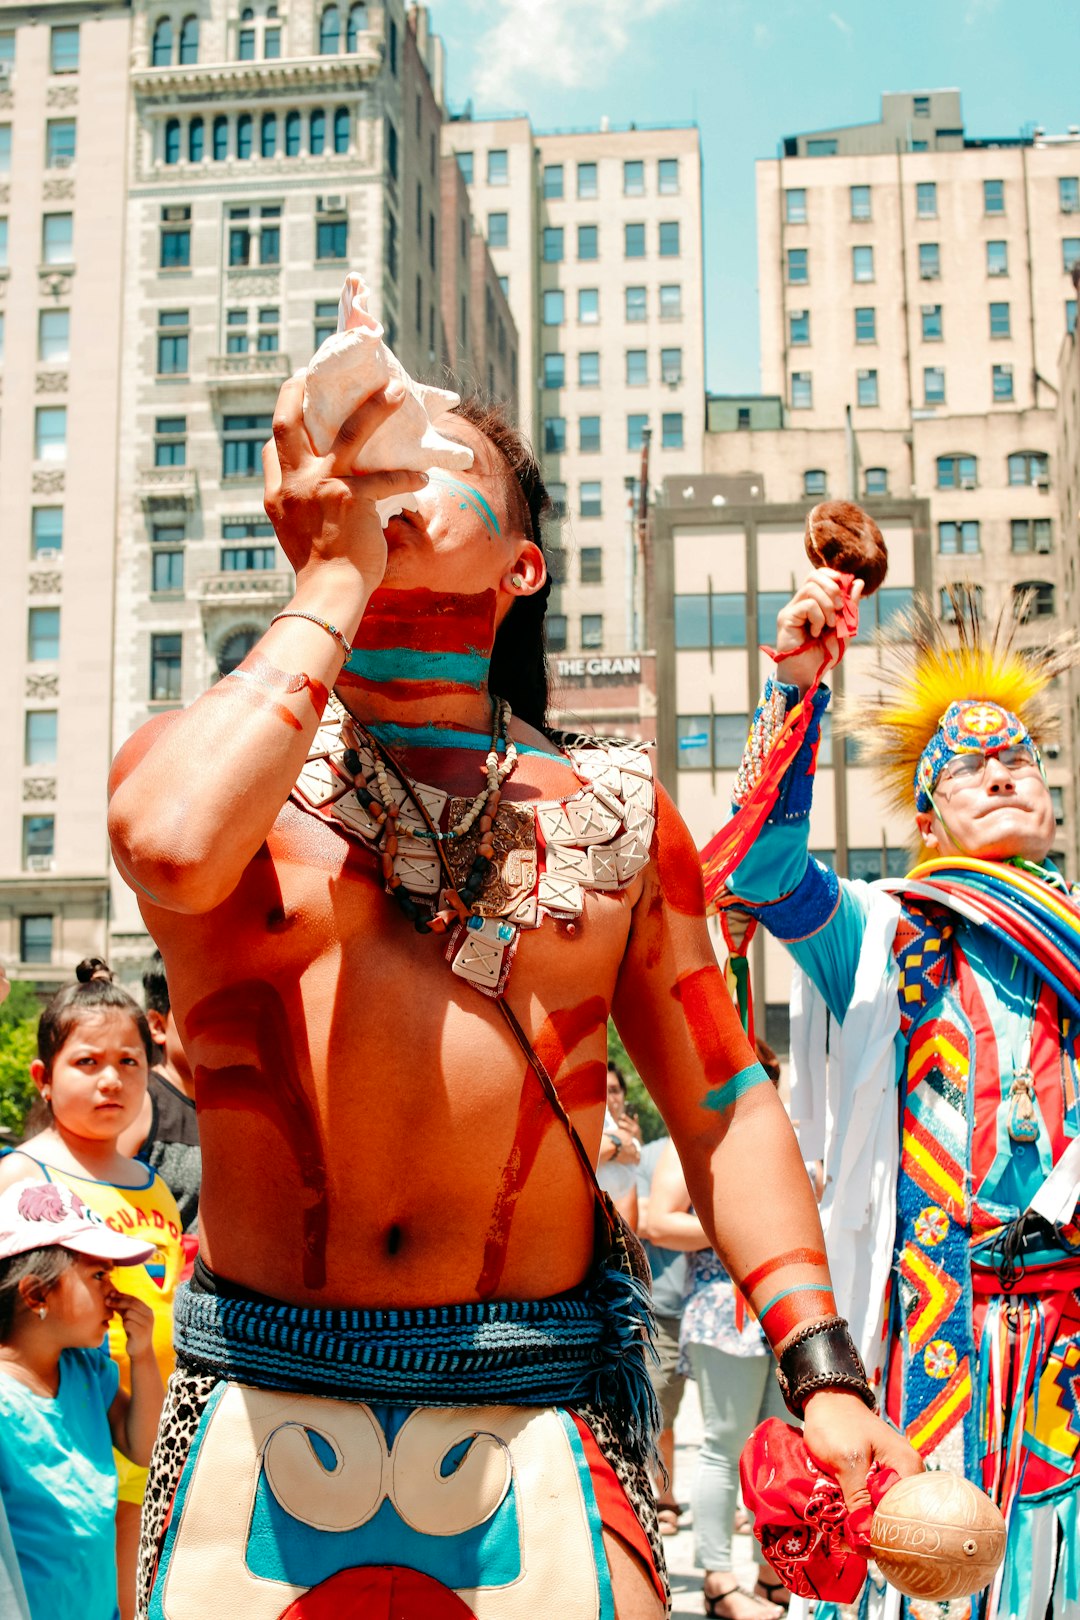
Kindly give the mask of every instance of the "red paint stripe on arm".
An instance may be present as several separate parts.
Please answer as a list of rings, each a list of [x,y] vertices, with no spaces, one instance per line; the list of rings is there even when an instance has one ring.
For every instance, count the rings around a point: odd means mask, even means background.
[[[748,1296],[758,1284],[783,1267],[796,1265],[823,1266],[827,1264],[826,1255],[820,1251],[804,1248],[787,1251],[764,1262],[743,1279],[740,1285],[741,1292]]]

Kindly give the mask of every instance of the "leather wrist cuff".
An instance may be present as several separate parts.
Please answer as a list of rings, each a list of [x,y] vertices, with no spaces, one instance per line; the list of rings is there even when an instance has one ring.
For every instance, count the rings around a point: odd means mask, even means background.
[[[876,1410],[877,1404],[856,1345],[843,1318],[834,1316],[810,1324],[798,1333],[782,1354],[776,1372],[785,1403],[794,1416],[802,1420],[807,1399],[816,1392],[827,1389],[844,1389],[858,1395],[871,1410]]]

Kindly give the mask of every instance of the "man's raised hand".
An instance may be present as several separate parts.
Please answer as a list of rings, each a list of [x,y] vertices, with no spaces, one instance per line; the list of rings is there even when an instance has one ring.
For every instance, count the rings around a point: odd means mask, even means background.
[[[843,576],[833,569],[819,568],[812,572],[777,615],[776,653],[793,655],[784,657],[778,668],[778,678],[805,693],[821,670],[823,655],[827,657],[826,670],[838,663],[842,652],[840,640],[834,629],[844,600]],[[851,588],[850,601],[857,605],[863,590],[863,582],[857,579]],[[814,643],[803,652],[795,652],[807,641]]]

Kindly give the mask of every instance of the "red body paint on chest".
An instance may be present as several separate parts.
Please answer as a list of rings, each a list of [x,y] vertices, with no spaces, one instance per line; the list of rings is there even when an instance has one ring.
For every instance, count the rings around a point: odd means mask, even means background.
[[[298,1002],[290,1014],[280,993],[264,980],[248,980],[225,986],[195,1005],[185,1021],[185,1034],[194,1039],[202,1036],[254,1047],[256,1062],[211,1068],[201,1065],[194,1070],[199,1113],[226,1108],[259,1115],[271,1122],[281,1134],[283,1149],[293,1154],[306,1195],[303,1217],[302,1271],[305,1286],[314,1289],[325,1287],[328,1219],[326,1152],[318,1120],[301,1083],[298,1046],[302,1046],[305,1066],[307,1059],[302,1010]]]
[[[679,977],[670,993],[683,1006],[690,1035],[710,1085],[721,1085],[754,1060],[734,1010],[729,992],[718,966],[709,965]]]
[[[501,1279],[506,1259],[512,1221],[518,1199],[535,1163],[541,1140],[550,1126],[559,1123],[531,1067],[527,1066],[523,1081],[513,1144],[503,1170],[485,1244],[483,1268],[476,1286],[480,1298],[492,1298]],[[592,1095],[600,1096],[605,1068],[599,1060],[582,1065],[559,1081],[559,1070],[567,1057],[586,1037],[606,1025],[607,1006],[601,997],[593,997],[575,1007],[551,1013],[532,1045],[546,1071],[559,1088],[561,1099],[568,1110]]]
[[[489,652],[493,644],[495,631],[496,592],[489,590],[475,594],[443,593],[423,588],[403,589],[380,587],[372,596],[353,642],[355,649],[384,650],[407,647],[447,653]]]

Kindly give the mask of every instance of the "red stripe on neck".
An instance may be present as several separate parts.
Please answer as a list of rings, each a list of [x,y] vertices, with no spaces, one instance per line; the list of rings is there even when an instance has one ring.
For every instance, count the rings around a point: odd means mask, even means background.
[[[474,594],[446,593],[419,587],[404,589],[380,587],[372,596],[353,642],[356,649],[377,650],[408,646],[443,652],[489,652],[494,643],[496,594],[493,589]]]

